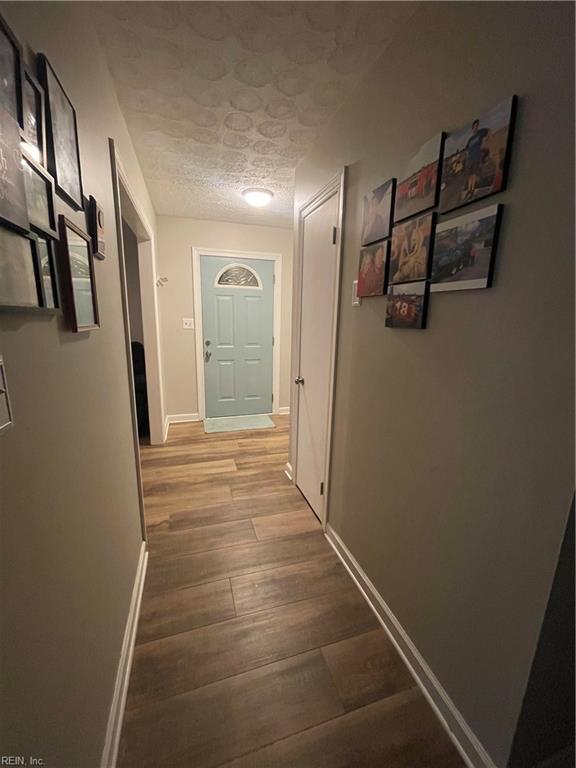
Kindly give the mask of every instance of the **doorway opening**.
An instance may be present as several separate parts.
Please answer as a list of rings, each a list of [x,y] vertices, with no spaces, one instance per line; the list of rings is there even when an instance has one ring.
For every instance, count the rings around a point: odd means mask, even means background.
[[[197,384],[199,399],[199,415],[208,432],[217,425],[217,431],[238,428],[263,428],[262,418],[279,411],[280,361],[281,273],[281,254],[192,248],[193,265]]]

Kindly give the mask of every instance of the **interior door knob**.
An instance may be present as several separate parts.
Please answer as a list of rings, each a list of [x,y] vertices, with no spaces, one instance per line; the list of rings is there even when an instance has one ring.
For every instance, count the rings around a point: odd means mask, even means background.
[[[303,385],[304,383],[304,378],[300,376],[299,376],[295,378],[294,383],[298,385]]]

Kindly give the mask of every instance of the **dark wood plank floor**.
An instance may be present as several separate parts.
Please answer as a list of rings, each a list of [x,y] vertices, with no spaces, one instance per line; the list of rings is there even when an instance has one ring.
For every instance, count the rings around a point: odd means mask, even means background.
[[[205,435],[201,424],[172,425],[166,445],[141,449],[150,555],[118,761],[119,768],[231,767],[235,768],[462,768],[462,761],[389,640],[324,537],[319,524],[303,498],[284,474],[288,444],[288,417],[275,417],[276,429]]]

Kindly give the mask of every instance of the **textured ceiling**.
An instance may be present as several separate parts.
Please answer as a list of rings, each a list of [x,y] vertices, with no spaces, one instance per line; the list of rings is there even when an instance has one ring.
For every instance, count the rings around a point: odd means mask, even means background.
[[[294,168],[317,139],[320,131],[390,42],[396,27],[415,11],[415,3],[345,2],[106,2],[94,4],[97,27],[139,160],[158,214],[284,226],[292,225]],[[273,191],[275,198],[267,209],[250,209],[241,196],[241,189],[260,185]]]

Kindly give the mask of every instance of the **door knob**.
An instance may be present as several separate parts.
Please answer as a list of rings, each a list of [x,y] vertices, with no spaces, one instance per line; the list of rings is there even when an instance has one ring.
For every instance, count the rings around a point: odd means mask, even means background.
[[[300,376],[299,376],[295,378],[294,383],[298,385],[303,385],[304,383],[304,378]]]
[[[209,362],[210,358],[211,358],[212,354],[209,350],[206,350],[204,357],[205,362]]]

